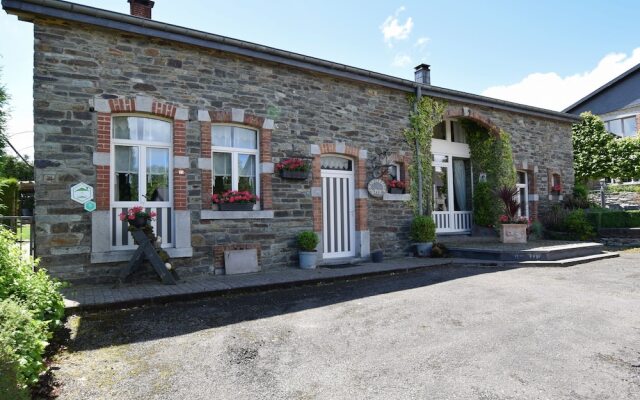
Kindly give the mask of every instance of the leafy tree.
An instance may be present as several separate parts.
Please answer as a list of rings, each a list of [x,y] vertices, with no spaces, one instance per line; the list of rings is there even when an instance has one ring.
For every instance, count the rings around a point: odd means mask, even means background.
[[[2,83],[0,83],[0,155],[4,154],[5,141],[6,137],[6,121],[8,117],[8,103],[9,97],[7,93],[6,89]],[[0,68],[0,73],[2,72]]]
[[[34,180],[34,171],[33,166],[27,164],[22,160],[16,157],[6,154],[0,156],[0,178],[15,178],[20,181],[30,181]]]
[[[606,131],[604,124],[598,116],[594,115],[589,112],[585,112],[580,115],[581,121],[573,125],[572,130],[575,178],[579,181],[586,181],[590,179],[597,179],[615,176],[614,169],[615,163],[612,149],[615,141],[613,135]]]
[[[626,180],[640,177],[640,137],[630,137],[614,140],[610,145],[610,149],[614,161],[612,167],[612,177],[619,178]]]

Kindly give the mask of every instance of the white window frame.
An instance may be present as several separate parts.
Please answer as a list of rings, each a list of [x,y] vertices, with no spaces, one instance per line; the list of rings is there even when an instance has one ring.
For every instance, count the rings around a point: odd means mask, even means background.
[[[523,217],[529,218],[529,202],[528,179],[528,175],[527,171],[521,170],[516,171],[517,174],[522,173],[524,174],[525,181],[524,183],[516,182],[516,186],[518,190],[518,194],[516,199],[519,203],[520,199],[520,191],[524,189],[525,209],[525,214],[522,213],[523,209],[522,204],[518,211],[518,216]]]
[[[614,135],[618,138],[635,137],[638,135],[638,129],[640,128],[637,124],[636,127],[636,132],[634,132],[630,135],[626,135],[624,131],[624,125],[623,121],[624,119],[633,118],[637,120],[636,114],[631,114],[627,115],[623,115],[614,117],[616,118],[612,118],[602,121],[605,125],[605,129],[610,133]],[[617,134],[609,130],[609,124],[611,121],[615,121],[616,120],[620,120],[622,131],[622,135],[620,136]]]
[[[148,207],[172,207],[173,193],[173,130],[172,121],[165,118],[151,117],[147,115],[135,114],[119,114],[112,115],[111,130],[111,135],[110,162],[113,167],[110,172],[110,191],[111,207],[130,207],[138,205],[144,205]],[[116,176],[115,149],[117,145],[121,146],[138,147],[139,155],[139,164],[138,193],[143,198],[136,201],[118,201],[115,197],[115,180]],[[146,148],[159,148],[168,149],[169,153],[169,167],[168,171],[169,179],[169,201],[154,201],[146,200],[146,152]],[[170,137],[169,142],[163,142],[123,139],[115,138],[114,132],[115,126],[113,119],[122,117],[133,117],[158,120],[169,123],[170,131]]]
[[[213,191],[215,180],[214,158],[213,153],[231,153],[231,176],[232,186],[231,190],[238,190],[239,173],[238,168],[238,154],[251,155],[255,155],[256,196],[260,196],[261,191],[260,178],[260,161],[259,157],[260,139],[259,130],[254,128],[239,124],[211,124],[211,187]],[[218,126],[226,126],[242,128],[244,129],[253,131],[256,136],[256,149],[251,149],[232,147],[215,146],[213,142],[213,129]],[[258,201],[254,206],[254,210],[260,210],[260,204]]]

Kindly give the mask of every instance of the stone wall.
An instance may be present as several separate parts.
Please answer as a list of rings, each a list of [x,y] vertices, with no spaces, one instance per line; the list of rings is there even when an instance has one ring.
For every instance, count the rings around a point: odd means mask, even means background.
[[[82,206],[69,200],[69,187],[78,182],[96,185],[96,168],[91,160],[96,147],[97,115],[89,110],[93,99],[133,98],[143,96],[189,110],[189,119],[186,123],[187,203],[191,218],[191,240],[194,257],[173,260],[182,275],[215,271],[214,248],[234,243],[259,244],[261,268],[268,269],[295,265],[297,254],[293,239],[299,231],[313,229],[312,181],[287,181],[272,175],[272,203],[274,218],[250,220],[201,220],[202,183],[203,170],[199,169],[198,160],[201,155],[201,123],[198,119],[198,110],[229,112],[236,108],[255,116],[274,120],[271,149],[274,164],[285,157],[313,158],[309,146],[327,143],[342,143],[374,153],[384,150],[398,154],[408,151],[402,132],[408,123],[408,106],[405,93],[372,85],[343,80],[284,66],[160,40],[69,23],[35,20],[34,94],[36,190],[36,252],[53,275],[66,279],[93,281],[113,279],[118,264],[91,264],[91,218]],[[471,105],[451,104],[453,108],[468,107],[511,134],[515,161],[531,169],[536,178],[541,207],[548,207],[547,167],[562,172],[565,191],[570,192],[573,181],[569,124]],[[387,256],[404,255],[408,248],[408,228],[411,216],[407,202],[368,200],[368,221],[372,249],[382,248]]]
[[[640,209],[640,193],[634,192],[619,192],[617,193],[605,192],[605,207],[615,209]],[[589,196],[590,201],[596,204],[601,204],[601,195],[599,191],[590,191]]]

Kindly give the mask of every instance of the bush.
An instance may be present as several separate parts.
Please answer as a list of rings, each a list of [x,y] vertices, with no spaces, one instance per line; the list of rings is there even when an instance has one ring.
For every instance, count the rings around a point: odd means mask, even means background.
[[[583,240],[589,240],[595,237],[595,232],[593,227],[587,218],[585,213],[583,209],[578,209],[571,212],[567,217],[565,223],[567,231],[571,233],[576,239]]]
[[[601,211],[588,213],[587,217],[593,227],[597,229],[604,228],[625,228],[640,227],[640,211],[610,211],[605,210]]]
[[[413,220],[410,229],[410,236],[413,241],[417,243],[424,243],[433,242],[435,239],[435,232],[436,228],[435,223],[431,217],[427,216],[416,216]]]
[[[569,214],[569,211],[558,205],[554,205],[549,212],[541,216],[540,220],[546,229],[550,231],[564,231],[566,228],[565,223],[567,218]]]
[[[18,181],[14,178],[9,178],[7,179],[0,179],[0,186],[3,188],[0,192],[0,212],[3,215],[17,215],[18,195]]]
[[[47,324],[34,318],[31,313],[20,304],[10,299],[0,300],[0,358],[4,369],[8,370],[8,376],[3,371],[0,389],[0,393],[27,391],[27,387],[34,384],[38,381],[39,375],[45,368],[42,358],[46,345],[47,329]]]
[[[318,244],[319,243],[319,239],[316,233],[312,231],[302,231],[297,237],[297,243],[299,248],[303,251],[309,251],[307,252],[315,251]]]
[[[528,230],[529,232],[529,239],[532,240],[538,240],[543,239],[544,235],[544,227],[543,225],[540,221],[536,220],[531,223],[531,224]]]
[[[0,300],[11,298],[20,303],[33,314],[34,318],[47,322],[50,332],[58,327],[64,314],[64,306],[63,299],[59,291],[61,284],[49,277],[44,269],[40,269],[34,272],[33,268],[34,262],[31,257],[23,256],[20,246],[16,244],[14,235],[6,229],[0,228]]]
[[[497,219],[496,204],[497,204],[492,193],[490,186],[487,182],[478,182],[474,188],[473,201],[473,220],[475,225],[482,226],[493,226]]]

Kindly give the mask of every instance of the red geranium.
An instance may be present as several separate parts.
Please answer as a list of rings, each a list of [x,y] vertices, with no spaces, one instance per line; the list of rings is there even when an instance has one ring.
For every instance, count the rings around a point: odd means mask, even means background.
[[[393,180],[388,181],[387,184],[390,188],[406,189],[406,183],[404,182],[405,181],[392,179]]]
[[[247,191],[234,191],[230,190],[220,194],[213,194],[211,197],[212,202],[216,204],[229,203],[251,203],[255,204],[259,199],[259,197]]]
[[[289,158],[277,163],[275,167],[277,172],[284,170],[289,171],[301,171],[305,172],[309,170],[309,164],[303,160],[299,158]]]
[[[157,215],[157,213],[153,211],[147,212],[145,210],[142,206],[135,206],[128,209],[127,212],[121,212],[119,215],[119,219],[122,221],[129,220],[133,220],[137,217],[145,218],[151,220],[153,220]]]

